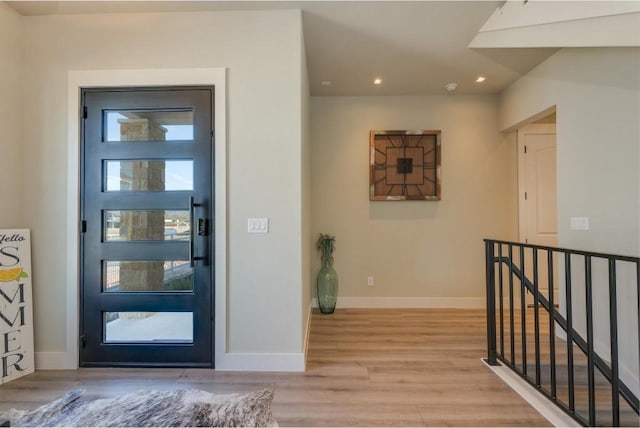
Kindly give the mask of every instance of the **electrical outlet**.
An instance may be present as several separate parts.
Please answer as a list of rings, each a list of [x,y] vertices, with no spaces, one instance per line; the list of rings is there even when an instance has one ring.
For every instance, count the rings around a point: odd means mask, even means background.
[[[374,277],[372,276],[368,276],[367,280],[367,284],[369,287],[373,287],[374,285]]]

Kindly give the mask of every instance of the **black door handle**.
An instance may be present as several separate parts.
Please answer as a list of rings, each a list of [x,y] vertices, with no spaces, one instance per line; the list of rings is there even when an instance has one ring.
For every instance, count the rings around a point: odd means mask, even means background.
[[[194,255],[195,249],[195,237],[194,235],[196,227],[198,230],[198,236],[206,236],[206,228],[207,224],[206,219],[199,218],[196,226],[194,223],[195,209],[203,204],[198,204],[194,202],[194,198],[192,195],[189,199],[189,216],[190,226],[189,237],[189,258],[190,266],[193,267],[195,266],[195,261],[204,259],[201,257],[197,257]],[[201,223],[204,219],[204,221],[201,225]]]

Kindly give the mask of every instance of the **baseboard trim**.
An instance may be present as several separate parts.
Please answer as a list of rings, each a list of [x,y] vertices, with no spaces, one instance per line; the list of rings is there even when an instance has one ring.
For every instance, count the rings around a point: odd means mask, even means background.
[[[34,352],[36,370],[74,370],[78,368],[74,357],[66,352]]]
[[[477,309],[485,308],[486,299],[483,297],[338,297],[336,307],[339,308],[444,308]],[[312,305],[315,309],[318,307],[317,298],[313,298]]]
[[[262,371],[285,372],[304,372],[305,368],[305,353],[227,353],[220,356],[221,357],[216,363],[215,371]]]
[[[498,366],[494,366],[488,365],[485,361],[481,359],[482,363],[486,365],[491,370],[502,380],[526,401],[555,427],[578,427],[582,426],[564,412],[551,403],[550,401],[534,389],[534,388],[508,368],[502,365]]]
[[[305,353],[225,353],[221,361],[216,361],[216,365],[215,369],[221,371],[270,371],[303,372],[305,369]],[[34,354],[36,370],[74,370],[78,368],[74,363],[74,359],[65,352],[37,352]]]

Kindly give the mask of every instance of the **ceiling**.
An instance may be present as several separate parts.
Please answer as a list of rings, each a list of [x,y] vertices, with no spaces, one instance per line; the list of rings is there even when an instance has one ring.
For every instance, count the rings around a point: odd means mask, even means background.
[[[294,8],[303,10],[304,34],[311,94],[316,96],[377,95],[415,95],[448,93],[444,86],[454,82],[458,84],[456,93],[470,94],[499,92],[555,52],[554,48],[469,49],[468,45],[502,1],[219,1],[88,1],[58,2],[8,1],[9,5],[24,16],[60,14],[151,12],[186,12],[219,10],[288,9]],[[484,83],[474,82],[479,75],[487,77]],[[382,78],[382,85],[373,85],[374,78]]]

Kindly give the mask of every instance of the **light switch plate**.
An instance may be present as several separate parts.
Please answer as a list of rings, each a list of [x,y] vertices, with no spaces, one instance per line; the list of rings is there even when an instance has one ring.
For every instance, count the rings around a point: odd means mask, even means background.
[[[248,218],[248,233],[268,233],[268,218]]]
[[[589,230],[589,218],[587,217],[571,217],[570,220],[570,229],[573,230]]]

